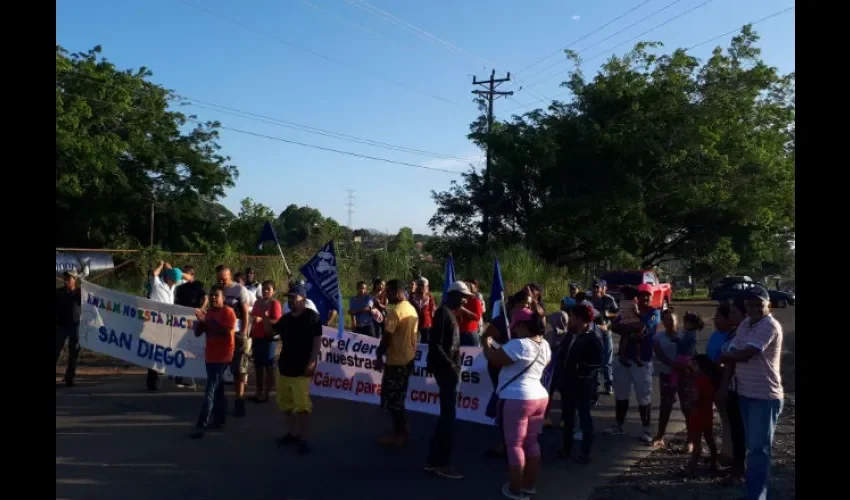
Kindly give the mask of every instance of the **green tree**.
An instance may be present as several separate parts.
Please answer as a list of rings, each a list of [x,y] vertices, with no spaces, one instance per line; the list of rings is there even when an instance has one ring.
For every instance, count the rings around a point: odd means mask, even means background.
[[[403,254],[409,254],[413,251],[415,243],[412,229],[408,227],[402,227],[389,243],[389,250]]]
[[[228,214],[216,203],[237,178],[237,169],[219,152],[217,122],[199,123],[195,118],[169,109],[169,101],[176,97],[168,90],[147,80],[153,73],[145,67],[134,70],[120,70],[101,56],[100,46],[86,52],[71,54],[58,45],[56,51],[56,197],[57,245],[76,246],[134,246],[148,242],[151,204],[156,206],[154,242],[169,250],[187,250],[224,236],[221,224]]]
[[[590,81],[577,69],[564,84],[574,94],[571,103],[555,102],[546,110],[537,110],[496,125],[488,134],[482,118],[471,124],[470,140],[491,149],[492,161],[489,188],[482,173],[473,169],[447,191],[432,194],[439,208],[428,224],[454,237],[470,240],[480,233],[482,208],[491,207],[490,232],[498,245],[521,242],[547,258],[571,265],[634,256],[645,267],[684,255],[697,244],[713,248],[726,237],[742,261],[757,261],[761,256],[745,256],[752,241],[767,242],[794,232],[794,75],[783,75],[760,60],[756,34],[746,25],[725,52],[718,47],[704,64],[680,49],[659,57],[649,51],[661,44],[641,43],[623,57],[612,57]]]
[[[255,253],[257,240],[265,223],[275,221],[275,214],[272,209],[260,203],[256,203],[250,198],[245,198],[240,203],[240,210],[237,216],[230,223],[227,228],[227,236],[231,249],[238,252],[245,253]],[[278,250],[272,247],[268,247],[268,252],[277,254]]]

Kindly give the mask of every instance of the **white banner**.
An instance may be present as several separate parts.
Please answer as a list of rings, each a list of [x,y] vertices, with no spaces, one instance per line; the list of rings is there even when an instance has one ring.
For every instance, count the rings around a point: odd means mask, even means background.
[[[379,344],[379,339],[348,332],[340,339],[336,330],[325,326],[321,350],[321,358],[311,384],[312,395],[363,402],[378,405],[380,401],[381,381],[382,373],[374,369],[375,351]],[[493,425],[493,419],[484,415],[493,388],[487,369],[487,363],[479,347],[462,347],[461,352],[461,374],[456,405],[458,419]],[[414,374],[410,377],[406,405],[409,410],[439,415],[439,389],[434,378],[425,370],[428,348],[428,344],[419,344],[414,363]]]
[[[205,339],[194,335],[195,312],[189,308],[161,303],[119,292],[83,281],[80,333],[80,342],[82,347],[169,375],[198,378],[206,378],[205,359]]]
[[[206,379],[204,360],[205,350],[204,336],[194,337],[195,317],[193,309],[160,303],[115,291],[83,281],[80,337],[81,347],[170,375]],[[340,339],[335,329],[324,326],[320,359],[311,386],[312,395],[379,405],[382,373],[374,369],[375,352],[379,344],[379,339],[348,332]],[[493,388],[481,348],[465,347],[460,350],[462,368],[456,403],[458,419],[488,424],[494,422],[484,414]],[[409,410],[438,415],[439,411],[439,389],[434,378],[425,370],[428,344],[419,344],[416,355],[414,372],[410,379],[406,405]]]

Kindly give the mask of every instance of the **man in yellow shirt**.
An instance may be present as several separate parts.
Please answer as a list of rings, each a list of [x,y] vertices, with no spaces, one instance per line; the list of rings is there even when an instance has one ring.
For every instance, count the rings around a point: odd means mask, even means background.
[[[404,287],[399,280],[392,280],[387,283],[387,299],[395,307],[389,310],[384,333],[380,344],[376,352],[377,358],[375,366],[379,370],[383,369],[381,389],[381,406],[389,411],[392,417],[393,429],[392,434],[379,438],[379,443],[386,446],[403,446],[411,433],[405,417],[405,403],[408,387],[409,378],[413,371],[414,361],[419,339],[418,326],[419,322],[416,310],[406,298]]]

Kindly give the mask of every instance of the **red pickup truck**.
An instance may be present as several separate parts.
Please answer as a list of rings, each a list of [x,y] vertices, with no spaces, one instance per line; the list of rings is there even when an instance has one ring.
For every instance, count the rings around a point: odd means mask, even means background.
[[[651,306],[663,310],[667,309],[672,301],[672,286],[668,283],[662,283],[655,272],[650,270],[622,270],[606,272],[599,278],[606,281],[608,294],[618,301],[621,299],[620,290],[625,286],[631,286],[636,287],[642,284],[649,284],[653,289]]]

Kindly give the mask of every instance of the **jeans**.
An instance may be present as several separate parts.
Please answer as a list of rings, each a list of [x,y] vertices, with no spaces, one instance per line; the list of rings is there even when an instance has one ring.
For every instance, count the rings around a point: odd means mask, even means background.
[[[227,402],[224,389],[223,376],[225,370],[229,367],[229,363],[206,363],[207,381],[203,402],[196,426],[202,428],[206,428],[213,424],[224,424],[226,419],[227,409]]]
[[[431,328],[427,328],[421,328],[419,329],[420,337],[420,343],[427,344],[429,341]]]
[[[476,332],[464,332],[460,333],[460,346],[469,347],[480,347],[480,339],[479,334],[476,330]]]
[[[359,325],[354,329],[354,333],[371,337],[377,337],[376,331],[375,327],[373,323],[370,323],[366,325]]]
[[[59,358],[66,341],[68,342],[68,358],[64,380],[67,382],[72,382],[76,374],[76,370],[80,352],[79,329],[78,325],[71,326],[56,326],[56,340],[55,363],[58,363]]]
[[[448,465],[451,457],[454,424],[456,417],[457,387],[459,380],[457,373],[451,372],[446,374],[434,375],[439,389],[440,412],[435,430],[430,445],[428,464],[434,467],[443,467]]]
[[[740,409],[744,424],[747,458],[745,478],[746,478],[747,498],[751,500],[767,500],[769,496],[769,476],[772,444],[777,421],[782,409],[783,401],[779,399],[765,400],[745,397],[739,394]]]
[[[602,344],[602,366],[595,377],[595,385],[591,400],[598,400],[598,393],[600,384],[599,380],[600,374],[604,381],[604,387],[608,390],[612,389],[613,383],[612,369],[613,363],[613,351],[612,336],[610,332],[600,332],[599,337]]]
[[[591,412],[591,393],[594,389],[594,381],[590,379],[572,379],[558,389],[561,395],[562,418],[564,422],[563,429],[563,445],[565,454],[569,455],[572,449],[574,433],[576,413],[578,414],[579,424],[582,432],[581,453],[586,457],[590,455],[593,438],[593,426]]]
[[[746,437],[743,420],[741,412],[740,398],[737,392],[728,391],[726,412],[728,420],[732,447],[732,456],[734,460],[734,465],[743,470],[745,469],[746,453]],[[724,454],[726,452],[724,447]]]

